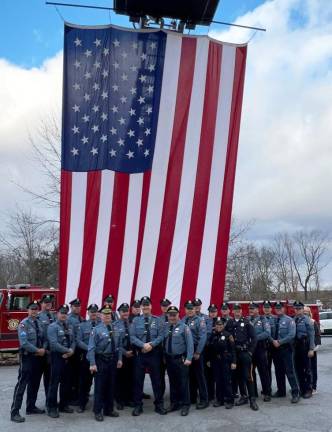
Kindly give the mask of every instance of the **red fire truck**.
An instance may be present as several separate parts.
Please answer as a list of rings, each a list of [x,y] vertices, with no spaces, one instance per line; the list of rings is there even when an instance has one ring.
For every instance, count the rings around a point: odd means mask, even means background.
[[[18,350],[18,341],[17,328],[20,321],[27,316],[27,305],[34,300],[40,300],[44,294],[50,295],[53,301],[52,309],[56,309],[58,302],[59,290],[52,288],[48,288],[26,284],[19,284],[15,285],[9,285],[4,289],[0,289],[0,352],[14,352]]]

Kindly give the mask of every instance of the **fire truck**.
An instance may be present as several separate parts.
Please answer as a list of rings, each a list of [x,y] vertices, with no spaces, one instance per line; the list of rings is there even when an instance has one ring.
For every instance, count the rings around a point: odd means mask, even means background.
[[[35,286],[28,284],[18,284],[16,285],[9,285],[4,289],[0,289],[0,353],[7,352],[13,352],[18,351],[19,344],[18,339],[17,329],[19,322],[27,316],[27,305],[35,300],[39,301],[45,293],[46,294],[52,297],[52,309],[56,309],[58,304],[59,296],[59,290],[54,288],[47,288],[39,286]]]

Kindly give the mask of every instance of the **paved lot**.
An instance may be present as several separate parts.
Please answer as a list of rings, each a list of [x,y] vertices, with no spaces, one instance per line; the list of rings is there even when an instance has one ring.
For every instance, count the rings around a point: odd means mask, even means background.
[[[81,414],[62,414],[59,419],[54,420],[44,415],[40,416],[27,416],[25,424],[15,424],[9,421],[9,411],[17,374],[17,366],[0,367],[0,431],[12,432],[17,431],[55,431],[82,432],[97,429],[101,432],[113,430],[120,432],[156,431],[161,432],[177,431],[186,432],[221,432],[227,429],[233,432],[302,432],[306,431],[315,432],[332,432],[332,337],[323,338],[323,345],[319,354],[319,378],[318,389],[319,393],[309,400],[303,400],[297,405],[291,405],[288,399],[274,400],[270,403],[264,403],[259,399],[260,410],[256,412],[251,411],[248,406],[226,410],[222,407],[218,408],[210,407],[203,411],[197,411],[193,407],[188,417],[180,417],[179,413],[173,413],[166,416],[160,416],[154,413],[152,402],[145,403],[145,413],[139,417],[132,417],[130,408],[122,411],[118,419],[106,418],[103,423],[97,423],[94,419],[91,411]],[[151,387],[147,376],[145,390],[151,394]],[[40,391],[39,406],[43,406],[44,400],[42,391]],[[20,413],[25,414],[25,405]]]

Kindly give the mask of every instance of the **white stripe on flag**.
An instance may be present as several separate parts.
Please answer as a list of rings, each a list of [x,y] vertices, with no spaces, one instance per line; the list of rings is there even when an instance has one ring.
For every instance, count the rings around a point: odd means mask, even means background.
[[[196,296],[202,300],[202,308],[206,309],[210,303],[211,290],[216,248],[221,203],[228,141],[230,116],[231,109],[236,48],[229,45],[223,45],[219,92],[218,105],[212,164],[205,224],[198,278],[196,292]]]
[[[131,174],[130,179],[128,195],[127,213],[126,222],[124,243],[120,278],[117,302],[117,306],[124,302],[130,303],[131,297],[131,292],[135,269],[138,235],[139,231],[140,213],[143,182],[143,174]]]
[[[170,260],[166,290],[166,298],[172,299],[172,303],[179,305],[180,301],[183,276],[190,225],[193,200],[195,189],[195,182],[192,173],[196,173],[201,131],[201,125],[204,102],[205,85],[208,56],[209,49],[208,48],[209,43],[208,39],[198,38],[197,43],[192,92],[188,120],[183,163],[177,216]]]
[[[95,251],[94,258],[89,299],[88,304],[95,303],[101,306],[107,256],[111,217],[113,193],[114,177],[115,173],[113,171],[105,170],[101,174],[100,199],[99,208],[98,223],[96,237]]]
[[[68,260],[68,269],[66,287],[66,302],[70,301],[76,297],[79,285],[82,265],[83,245],[84,235],[85,213],[86,199],[87,177],[87,172],[76,172],[72,174],[72,192],[71,190],[72,202],[71,207],[69,243]]]
[[[163,78],[157,131],[149,195],[144,236],[135,297],[139,298],[150,293],[159,237],[159,233],[162,213],[165,187],[173,127],[174,115],[176,103],[177,89],[181,52],[181,47],[182,39],[178,35],[168,34],[167,38],[164,65]]]

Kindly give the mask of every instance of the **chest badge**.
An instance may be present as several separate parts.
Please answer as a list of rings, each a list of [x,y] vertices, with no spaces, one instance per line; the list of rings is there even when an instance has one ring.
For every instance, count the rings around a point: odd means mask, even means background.
[[[244,327],[244,323],[241,323],[240,326],[243,327]]]

